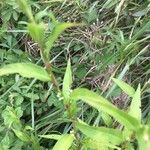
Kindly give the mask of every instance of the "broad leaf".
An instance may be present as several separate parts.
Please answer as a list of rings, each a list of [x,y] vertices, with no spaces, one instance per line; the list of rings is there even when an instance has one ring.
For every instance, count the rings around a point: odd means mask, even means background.
[[[140,122],[141,120],[141,91],[140,86],[139,84],[138,88],[135,93],[132,100],[130,107],[129,114],[134,117],[138,119]]]
[[[72,76],[71,67],[70,58],[68,61],[66,70],[65,75],[63,81],[63,95],[66,101],[67,99],[68,101],[70,94],[70,87],[72,83]]]
[[[140,127],[140,124],[138,120],[131,116],[121,110],[120,110],[112,104],[102,97],[91,91],[83,88],[77,88],[79,89],[75,89],[71,94],[71,99],[74,100],[78,100],[80,99],[86,103],[87,103],[98,110],[107,113],[112,116],[122,124],[128,129],[131,130],[135,130]]]
[[[7,65],[0,69],[0,76],[6,75],[10,74],[19,73],[21,76],[30,78],[34,78],[38,79],[42,81],[50,81],[50,77],[44,68],[41,67],[37,65],[30,63],[13,63],[15,64],[11,64]]]
[[[58,141],[53,148],[53,150],[68,150],[71,146],[74,139],[73,135],[65,134],[67,135],[62,135],[62,136]]]
[[[135,92],[134,88],[133,88],[128,84],[121,80],[113,78],[112,80],[122,89],[125,93],[131,97],[133,96]]]
[[[53,30],[49,37],[48,36],[48,41],[46,43],[46,47],[45,54],[47,57],[48,58],[49,53],[51,49],[52,48],[54,43],[58,38],[59,36],[65,29],[79,25],[80,24],[74,23],[58,23]]]
[[[125,140],[121,131],[114,129],[102,127],[93,127],[88,125],[83,122],[80,121],[76,123],[76,127],[84,134],[88,137],[99,142],[104,144],[104,143],[109,146],[109,144],[114,145],[118,145],[123,142],[125,141],[123,140]]]

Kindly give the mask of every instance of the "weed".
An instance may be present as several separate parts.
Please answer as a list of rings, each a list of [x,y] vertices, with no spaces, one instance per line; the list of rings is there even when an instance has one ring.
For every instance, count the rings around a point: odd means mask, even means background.
[[[149,6],[141,11],[134,12],[129,20],[125,20],[126,13],[133,11],[131,5],[135,9],[140,3],[127,2],[123,0],[119,1],[106,0],[101,3],[97,1],[92,2],[88,1],[65,1],[61,4],[54,1],[47,8],[40,11],[41,5],[47,5],[48,1],[40,2],[42,1],[31,2],[24,0],[18,0],[9,2],[2,2],[3,14],[1,18],[3,24],[1,38],[2,44],[0,45],[4,50],[0,52],[0,59],[2,66],[0,69],[1,98],[0,103],[1,103],[0,112],[2,113],[0,120],[2,124],[0,127],[0,147],[3,149],[32,149],[37,150],[50,148],[55,150],[80,149],[133,149],[148,150],[150,147],[150,128],[148,115],[149,111],[149,99],[142,107],[143,99],[148,99],[149,87],[149,72],[147,62],[149,57],[147,55],[149,35],[148,34],[150,23],[145,17],[149,12]],[[24,52],[19,50],[20,46],[17,38],[20,37],[28,39],[32,39],[36,44],[37,48],[40,52],[40,59],[35,63],[36,59]],[[62,18],[55,18],[54,14],[48,10],[52,9],[57,15],[61,15],[55,9],[55,3],[58,10],[66,9],[68,13],[64,12],[64,21],[72,12],[81,13],[81,17],[88,24],[64,22]],[[21,37],[22,30],[7,30],[5,26],[8,20],[14,20],[18,21],[20,16],[24,20],[20,27],[25,29],[24,35]],[[126,102],[121,109],[111,103],[114,96],[121,97],[122,93]],[[143,70],[140,76],[136,75],[132,76],[136,70],[131,71],[132,66],[138,70],[139,65]],[[66,35],[60,36],[62,32],[69,28],[70,30],[70,36],[74,39],[68,40]],[[92,84],[92,90],[82,87],[86,87],[90,88],[87,80],[93,80],[88,82]],[[9,10],[11,10],[7,18],[4,14]],[[60,37],[60,43],[54,44]],[[135,78],[141,78],[140,84]],[[63,61],[68,60],[67,67]],[[130,81],[134,87],[129,85]],[[135,18],[135,23],[131,23]],[[4,9],[8,6],[8,10]],[[127,25],[123,25],[124,21]],[[101,12],[104,16],[98,13]],[[15,74],[15,77],[10,74]],[[145,77],[142,81],[143,76]]]

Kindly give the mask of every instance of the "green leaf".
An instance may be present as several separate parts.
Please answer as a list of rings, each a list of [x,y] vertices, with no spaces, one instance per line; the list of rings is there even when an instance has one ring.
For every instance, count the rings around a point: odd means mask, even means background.
[[[130,106],[129,114],[134,117],[137,118],[141,123],[141,90],[140,85],[139,85],[134,95],[133,94],[133,98]]]
[[[119,2],[119,0],[107,0],[103,6],[103,8],[109,9],[113,6]]]
[[[50,139],[59,140],[61,137],[61,135],[53,134],[49,134],[51,135],[39,135],[39,137],[46,138],[46,139]]]
[[[90,23],[98,18],[98,13],[96,7],[96,6],[98,2],[99,1],[94,2],[93,4],[88,11],[86,15],[85,13],[85,18],[88,22],[89,23]]]
[[[43,17],[49,17],[51,19],[52,23],[55,23],[53,24],[57,23],[58,23],[58,22],[52,12],[47,12],[48,7],[42,11],[38,12],[35,16],[35,20],[38,22],[40,22]]]
[[[4,120],[4,123],[5,125],[10,127],[10,125],[15,124],[15,128],[20,128],[20,121],[19,116],[16,115],[18,115],[16,111],[17,110],[13,110],[15,109],[9,106],[7,106],[5,110],[2,112],[2,116]]]
[[[88,137],[99,142],[104,144],[105,143],[107,145],[111,144],[115,145],[119,145],[121,143],[125,140],[121,131],[114,129],[102,127],[93,127],[88,125],[81,121],[80,121],[76,123],[76,127],[84,134]]]
[[[37,23],[39,21],[40,22],[43,17],[48,16],[47,8],[41,11],[36,14],[35,15],[35,19]]]
[[[11,143],[10,145],[11,141],[8,133],[6,133],[6,134],[2,140],[1,139],[0,145],[1,149],[4,150],[10,149],[10,147]]]
[[[68,150],[71,146],[74,139],[73,135],[65,134],[67,135],[62,135],[62,136],[55,145],[52,150]]]
[[[111,126],[113,122],[113,120],[110,115],[106,114],[107,113],[102,112],[101,116],[104,122],[107,126]]]
[[[28,0],[16,0],[16,2],[19,6],[22,11],[27,15],[31,22],[34,22],[34,18],[32,13],[30,5],[28,4]]]
[[[89,90],[83,88],[80,88],[76,89],[72,92],[70,97],[71,97],[72,100],[78,100],[80,99],[86,103],[87,103],[98,110],[107,113],[112,116],[122,124],[128,129],[131,130],[135,130],[140,127],[140,124],[138,120],[131,116],[121,110],[120,110],[112,104],[107,100],[104,98]]]
[[[31,63],[15,63],[13,64],[5,65],[4,67],[0,69],[0,76],[6,75],[10,74],[19,73],[21,76],[30,78],[34,78],[38,79],[42,81],[49,81],[51,80],[50,77],[44,68],[41,67]]]
[[[88,71],[86,68],[87,66],[84,64],[79,64],[76,70],[75,74],[77,77],[78,78],[81,80],[85,77]]]
[[[44,25],[42,23],[38,24],[34,23],[28,23],[28,30],[30,34],[34,41],[38,43],[40,47],[42,47],[43,49],[44,45]]]
[[[50,51],[53,46],[54,42],[58,39],[59,35],[66,29],[72,27],[74,27],[79,25],[81,24],[73,23],[58,23],[55,27],[52,32],[48,38],[48,41],[46,43],[46,47],[45,54],[47,57],[47,59]]]
[[[112,78],[112,79],[124,92],[131,97],[133,96],[135,92],[134,88],[133,88],[128,84],[123,81],[118,79]]]
[[[19,139],[25,142],[30,142],[31,140],[29,136],[25,133],[22,132],[18,130],[12,129],[16,135]]]
[[[150,148],[150,126],[144,126],[138,130],[136,137],[138,141],[139,150],[149,150]]]
[[[100,143],[99,141],[93,140],[89,138],[86,138],[82,141],[83,145],[83,149],[86,150],[92,150],[90,149],[95,150],[110,150],[111,148],[117,150],[121,150],[119,149],[118,148],[118,147],[112,145],[111,147],[110,143],[108,148],[108,142],[106,146],[106,143]]]
[[[70,94],[70,89],[72,82],[72,76],[71,67],[70,58],[68,61],[66,70],[65,75],[63,81],[63,95],[66,101],[67,99],[68,101]]]
[[[129,41],[129,42],[133,42],[139,38],[139,37],[143,36],[144,32],[145,32],[150,29],[150,21],[149,20],[140,28],[142,29],[138,29],[136,33]]]

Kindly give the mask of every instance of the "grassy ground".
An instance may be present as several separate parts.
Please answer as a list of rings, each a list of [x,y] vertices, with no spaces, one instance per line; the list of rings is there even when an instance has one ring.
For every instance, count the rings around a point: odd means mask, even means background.
[[[70,29],[64,32],[56,43],[52,50],[51,61],[57,78],[61,85],[69,56],[71,61],[74,79],[73,87],[87,87],[109,99],[113,104],[122,109],[126,109],[130,103],[127,95],[122,92],[118,87],[114,86],[109,77],[114,77],[122,79],[134,87],[140,83],[142,87],[142,110],[143,118],[145,122],[149,119],[150,101],[150,88],[149,84],[150,70],[150,60],[149,41],[150,23],[149,19],[150,15],[150,2],[146,0],[102,0],[98,1],[94,0],[75,0],[53,1],[31,0],[31,6],[35,13],[45,9],[49,12],[53,13],[59,21],[66,22],[81,22],[85,24],[84,26]],[[18,75],[6,76],[0,78],[0,114],[0,137],[1,145],[6,149],[25,149],[26,145],[28,150],[32,148],[28,145],[16,138],[12,131],[9,130],[8,124],[11,124],[10,116],[8,116],[6,106],[10,106],[17,110],[18,114],[24,126],[31,126],[35,129],[33,132],[39,135],[53,133],[68,133],[73,126],[67,120],[64,111],[62,102],[58,100],[57,95],[51,84],[46,84],[42,82],[30,79],[23,78]],[[0,35],[0,62],[1,66],[11,63],[18,62],[31,62],[43,65],[39,53],[38,43],[34,43],[28,34],[24,25],[27,19],[13,0],[0,1],[0,22],[1,26]],[[82,103],[79,103],[80,109],[78,116],[88,123],[95,126],[106,125],[106,123],[99,115],[97,111]],[[40,139],[40,143],[43,149],[50,148],[55,144],[46,139]],[[49,18],[44,18],[48,27],[52,28]],[[31,116],[34,112],[35,121],[33,124]],[[32,102],[34,99],[34,105]],[[113,123],[111,126],[115,126]]]

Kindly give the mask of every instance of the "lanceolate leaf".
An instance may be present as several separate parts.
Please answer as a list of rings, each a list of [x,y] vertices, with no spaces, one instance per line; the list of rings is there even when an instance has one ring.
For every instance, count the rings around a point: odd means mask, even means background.
[[[131,97],[133,96],[135,92],[134,88],[133,88],[128,84],[121,80],[113,78],[112,80],[122,89],[125,93]]]
[[[44,45],[44,26],[41,22],[41,24],[32,23],[28,23],[28,30],[30,34],[34,41],[38,43],[40,47],[43,47]]]
[[[55,27],[52,32],[48,38],[48,42],[47,40],[46,45],[45,55],[48,57],[50,51],[53,46],[54,42],[58,39],[59,36],[65,29],[79,25],[80,24],[74,23],[58,23]]]
[[[19,139],[25,142],[31,142],[31,137],[30,139],[29,135],[27,135],[27,134],[22,132],[18,130],[13,129],[14,132]]]
[[[71,146],[74,139],[73,135],[65,134],[67,135],[62,135],[62,136],[55,145],[53,149],[54,150],[68,150]]]
[[[12,129],[18,138],[24,142],[32,143],[33,149],[36,150],[40,150],[40,146],[37,140],[36,142],[35,139],[32,137],[31,137],[26,133],[18,130]]]
[[[109,128],[101,127],[93,127],[88,125],[83,122],[79,121],[81,122],[77,122],[76,125],[76,127],[84,134],[88,137],[99,142],[105,144],[103,143],[107,144],[107,147],[109,144],[118,145],[124,141],[124,139],[123,135],[121,131]]]
[[[112,104],[102,97],[91,91],[83,88],[77,88],[79,89],[75,89],[71,94],[72,101],[73,100],[78,100],[80,99],[86,103],[87,103],[93,107],[99,110],[99,111],[103,111],[103,112],[107,113],[112,116],[122,124],[128,129],[131,130],[135,130],[140,127],[140,124],[138,120],[131,116],[121,110],[120,110]]]
[[[135,93],[132,100],[130,107],[129,114],[134,117],[138,119],[140,122],[141,120],[141,91],[140,86],[139,84],[138,88]]]
[[[49,81],[51,80],[50,77],[44,68],[41,67],[31,63],[13,63],[15,64],[11,64],[7,65],[0,69],[0,76],[11,74],[17,73],[24,77],[33,78],[40,79],[38,80],[45,81]]]
[[[69,99],[70,91],[70,87],[72,83],[72,76],[71,67],[70,58],[68,61],[66,70],[63,82],[63,95],[65,99],[65,100]]]

